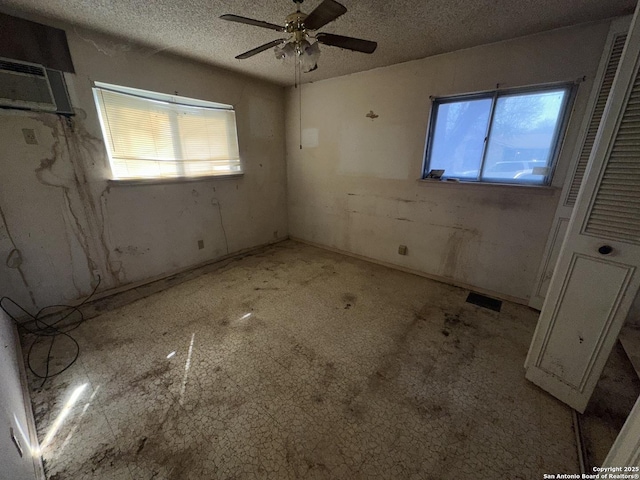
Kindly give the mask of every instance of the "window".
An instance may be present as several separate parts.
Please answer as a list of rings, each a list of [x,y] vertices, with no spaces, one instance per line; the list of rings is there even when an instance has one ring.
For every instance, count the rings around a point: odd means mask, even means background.
[[[236,128],[235,113],[232,106],[99,83],[93,90],[100,117],[102,130],[108,152],[114,179],[147,179],[242,174]]]
[[[424,177],[432,170],[444,170],[442,177],[465,181],[498,183],[546,185],[550,183],[552,170],[557,156],[572,95],[572,87],[568,85],[499,91],[478,94],[434,99],[427,145]]]

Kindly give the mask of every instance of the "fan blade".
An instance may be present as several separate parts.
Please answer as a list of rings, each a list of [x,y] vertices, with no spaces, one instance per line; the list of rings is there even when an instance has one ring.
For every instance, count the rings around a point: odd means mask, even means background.
[[[274,24],[262,21],[252,19],[235,15],[229,14],[225,14],[220,17],[221,19],[229,21],[251,25],[270,29],[278,31],[284,31],[284,27]]]
[[[250,50],[235,57],[237,59],[245,59],[251,57],[255,55],[278,45],[286,41],[283,39],[278,39]]]
[[[327,33],[319,33],[315,36],[319,42],[328,45],[369,54],[373,53],[377,47],[377,43],[372,41],[365,40]]]
[[[307,16],[304,22],[306,29],[311,30],[316,30],[320,28],[334,20],[348,11],[343,5],[334,0],[323,0],[323,2]]]

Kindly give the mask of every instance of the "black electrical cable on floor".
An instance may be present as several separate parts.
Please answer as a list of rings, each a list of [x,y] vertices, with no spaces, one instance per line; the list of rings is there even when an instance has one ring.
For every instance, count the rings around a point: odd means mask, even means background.
[[[80,349],[78,342],[68,333],[79,327],[86,320],[80,308],[93,297],[101,282],[100,275],[92,292],[77,306],[67,305],[52,305],[42,308],[34,315],[30,314],[27,310],[9,297],[0,297],[0,307],[16,324],[23,331],[36,337],[30,345],[27,354],[27,365],[31,373],[38,378],[44,379],[39,387],[42,388],[48,379],[58,375],[70,368],[76,361],[79,355]],[[62,336],[70,340],[75,351],[71,360],[66,363],[64,367],[55,373],[50,373],[50,365],[54,343],[58,336]],[[34,346],[38,343],[41,337],[49,337],[50,341],[44,367],[44,373],[38,372],[33,368],[31,359]],[[30,319],[21,321],[7,310],[4,303],[9,303]],[[56,320],[50,322],[45,313],[51,309],[60,309],[51,315],[55,316],[62,316]],[[75,313],[79,314],[79,320],[64,322]],[[63,313],[67,308],[69,312]]]

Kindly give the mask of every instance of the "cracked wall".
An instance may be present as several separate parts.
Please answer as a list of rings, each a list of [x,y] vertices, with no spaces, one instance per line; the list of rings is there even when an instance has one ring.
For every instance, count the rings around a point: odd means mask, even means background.
[[[299,92],[291,87],[287,92],[287,154],[289,226],[291,236],[421,272],[457,284],[481,289],[525,303],[531,293],[543,251],[607,33],[609,21],[563,29],[440,55],[302,86],[302,120],[299,124]],[[497,88],[573,81],[586,75],[587,80],[580,84],[565,142],[551,188],[540,188],[420,182],[431,102],[430,97],[485,91]],[[398,245],[408,245],[408,256],[398,255]]]
[[[65,74],[76,115],[70,118],[50,114],[10,110],[0,111],[0,195],[0,294],[9,296],[31,310],[55,303],[74,301],[89,294],[100,277],[100,291],[159,277],[241,250],[287,237],[286,182],[284,151],[284,96],[282,88],[257,80],[77,28],[66,28],[76,74]],[[110,170],[91,90],[93,80],[235,105],[241,158],[246,173],[241,177],[190,182],[141,185],[120,185],[109,182]],[[26,128],[34,130],[38,145],[26,145],[21,131]],[[66,26],[45,21],[62,29]]]

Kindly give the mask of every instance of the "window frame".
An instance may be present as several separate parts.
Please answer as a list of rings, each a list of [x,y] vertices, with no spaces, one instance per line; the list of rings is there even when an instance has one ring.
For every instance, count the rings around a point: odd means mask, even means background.
[[[572,112],[577,91],[576,82],[558,82],[538,85],[490,90],[472,93],[430,97],[431,103],[421,180],[430,180],[426,177],[430,171],[431,158],[434,134],[440,105],[463,101],[483,99],[492,99],[487,126],[482,148],[482,155],[477,179],[461,178],[446,175],[446,169],[442,179],[450,179],[460,183],[536,187],[550,187],[564,142],[569,121]],[[548,170],[542,182],[497,181],[497,179],[483,180],[483,171],[485,166],[489,142],[493,124],[497,102],[499,98],[516,94],[539,93],[563,89],[566,93],[561,109],[561,114],[553,136],[553,146],[547,166]]]
[[[92,81],[92,92],[97,115],[109,163],[111,174],[109,181],[115,184],[137,184],[160,183],[170,183],[234,177],[240,177],[244,175],[244,163],[239,159],[239,171],[227,172],[219,174],[209,173],[202,175],[189,175],[184,173],[184,165],[180,165],[181,175],[170,176],[126,177],[116,177],[109,141],[106,137],[108,129],[104,122],[101,102],[98,97],[101,91],[111,92],[126,95],[151,102],[155,102],[175,106],[177,110],[181,107],[187,107],[234,112],[235,134],[239,152],[239,139],[235,106],[232,105],[169,94],[102,82]],[[173,132],[172,141],[175,149],[176,141],[180,147],[181,140],[176,132],[177,124],[170,118],[170,125]],[[181,163],[187,159],[182,159]]]

